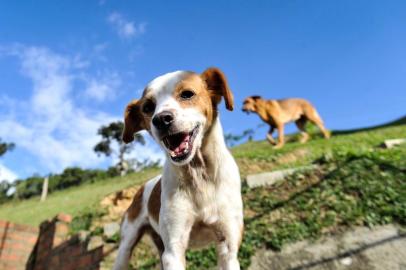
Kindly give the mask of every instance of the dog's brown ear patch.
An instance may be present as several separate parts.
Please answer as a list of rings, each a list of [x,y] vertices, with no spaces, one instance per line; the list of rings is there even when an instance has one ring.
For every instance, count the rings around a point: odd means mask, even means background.
[[[129,143],[133,141],[134,139],[134,133],[135,133],[145,128],[144,127],[143,120],[140,108],[139,100],[132,100],[127,106],[125,110],[124,117],[124,129],[123,133],[122,138],[125,143]]]
[[[213,101],[216,105],[221,102],[221,97],[223,97],[225,101],[226,107],[228,110],[232,111],[234,107],[233,95],[230,89],[229,89],[227,81],[225,76],[221,70],[217,68],[212,67],[205,70],[201,75],[202,78],[205,82],[210,93]]]
[[[252,96],[249,98],[252,98],[255,102],[257,99],[261,99],[261,96],[257,95]]]

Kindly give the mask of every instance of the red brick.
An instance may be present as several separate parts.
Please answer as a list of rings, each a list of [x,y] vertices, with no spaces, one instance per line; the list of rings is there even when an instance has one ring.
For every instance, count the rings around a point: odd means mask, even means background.
[[[10,222],[4,220],[0,220],[0,228],[2,228],[7,227]]]
[[[38,228],[27,225],[22,224],[10,223],[9,224],[9,229],[15,231],[21,231],[37,233],[38,232]]]
[[[48,256],[50,252],[50,250],[46,249],[38,249],[37,255],[37,259],[40,261],[41,261],[45,260]]]
[[[91,254],[85,254],[79,259],[78,263],[78,267],[86,267],[91,265],[92,263],[92,258]]]
[[[37,241],[37,237],[38,238],[36,235],[31,235],[23,233],[19,234],[13,233],[9,233],[11,234],[7,234],[5,238],[7,240],[5,241],[11,240],[16,241],[23,242],[30,245],[34,245]]]
[[[71,245],[73,246],[69,246],[66,250],[66,253],[69,254],[70,257],[76,257],[81,255],[84,250],[83,249],[81,245]]]
[[[76,260],[70,260],[66,262],[63,262],[63,268],[61,269],[66,270],[77,270],[78,266],[78,261]]]
[[[6,241],[3,245],[3,249],[12,250],[18,250],[27,251],[31,251],[32,247],[32,246],[22,243],[23,242],[14,241],[10,240],[12,241]]]
[[[1,261],[6,261],[10,262],[11,261],[15,261],[20,262],[23,258],[24,257],[20,255],[22,254],[10,253],[4,253],[4,251],[1,255]]]
[[[60,259],[58,255],[53,256],[50,260],[50,266],[49,264],[50,269],[59,269]]]
[[[0,262],[0,269],[9,270],[25,270],[25,265],[17,264],[13,262],[14,263],[4,262],[5,263]]]

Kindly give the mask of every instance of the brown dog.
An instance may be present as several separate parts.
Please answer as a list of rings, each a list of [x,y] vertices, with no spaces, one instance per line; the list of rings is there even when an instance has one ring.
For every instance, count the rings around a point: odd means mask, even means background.
[[[267,135],[268,141],[272,144],[276,144],[275,148],[281,148],[284,144],[284,125],[289,122],[295,122],[302,135],[301,142],[304,143],[309,139],[309,134],[306,132],[305,127],[306,122],[309,121],[317,125],[326,139],[330,137],[330,132],[325,128],[322,120],[311,103],[306,100],[297,98],[293,98],[278,100],[265,100],[259,96],[252,96],[245,99],[243,103],[243,111],[248,113],[250,112],[254,112],[258,114],[262,120],[270,125],[270,129]],[[277,128],[279,137],[278,143],[273,139],[272,134],[275,128]]]

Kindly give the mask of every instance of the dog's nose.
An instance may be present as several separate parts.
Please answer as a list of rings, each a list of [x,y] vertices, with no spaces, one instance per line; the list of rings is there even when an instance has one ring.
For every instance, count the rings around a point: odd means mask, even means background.
[[[174,120],[174,116],[172,112],[168,111],[163,111],[165,112],[162,112],[153,117],[152,122],[155,127],[159,130],[164,130],[170,127]]]

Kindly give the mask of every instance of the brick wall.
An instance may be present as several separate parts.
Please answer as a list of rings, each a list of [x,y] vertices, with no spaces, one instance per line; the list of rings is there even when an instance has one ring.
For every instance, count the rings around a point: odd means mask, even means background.
[[[0,220],[0,269],[15,270],[21,270],[26,268],[26,264],[32,252],[37,241],[39,229],[31,226],[23,225],[16,224],[5,221]]]
[[[43,222],[38,229],[23,225],[12,224],[8,222],[0,221],[0,238],[2,234],[0,245],[0,270],[20,270],[20,269],[33,270],[91,270],[100,268],[100,263],[103,259],[103,245],[88,250],[88,239],[81,239],[76,235],[71,237],[69,234],[69,223],[72,218],[68,215],[60,214],[51,220]]]

